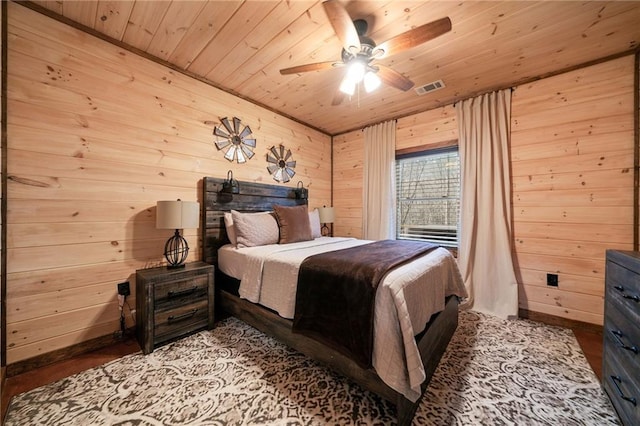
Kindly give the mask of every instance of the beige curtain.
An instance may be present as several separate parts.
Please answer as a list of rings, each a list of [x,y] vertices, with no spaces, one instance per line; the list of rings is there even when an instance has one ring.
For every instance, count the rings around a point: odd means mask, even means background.
[[[364,173],[363,198],[363,238],[372,240],[395,239],[395,149],[396,121],[393,120],[364,128],[364,164],[363,169]]]
[[[507,89],[456,103],[459,135],[459,149],[461,164],[461,212],[459,256],[459,264],[470,298],[467,306],[475,310],[503,318],[516,317],[518,312],[518,290],[512,258],[511,245],[512,216],[511,211],[511,186],[509,170],[509,153],[511,90]]]

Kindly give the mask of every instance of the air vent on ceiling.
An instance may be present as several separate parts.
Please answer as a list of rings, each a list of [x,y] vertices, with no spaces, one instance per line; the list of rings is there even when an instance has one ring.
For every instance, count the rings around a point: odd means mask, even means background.
[[[445,87],[445,86],[442,80],[438,80],[433,82],[432,82],[419,87],[415,88],[415,92],[419,95],[423,95],[440,89]]]

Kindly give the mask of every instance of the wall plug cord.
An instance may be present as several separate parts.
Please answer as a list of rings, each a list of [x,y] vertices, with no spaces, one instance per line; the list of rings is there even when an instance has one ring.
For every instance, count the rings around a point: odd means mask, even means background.
[[[126,300],[126,296],[118,294],[118,298],[120,314],[120,328],[122,337],[124,338],[126,329],[125,318],[123,307]]]

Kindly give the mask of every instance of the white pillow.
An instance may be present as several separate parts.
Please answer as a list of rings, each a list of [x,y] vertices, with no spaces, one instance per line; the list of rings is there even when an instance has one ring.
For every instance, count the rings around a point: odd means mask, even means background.
[[[309,219],[311,228],[312,238],[318,238],[322,236],[321,233],[321,228],[319,215],[319,211],[316,209],[312,210],[314,211],[309,212]]]
[[[279,227],[277,222],[273,215],[268,212],[252,213],[243,213],[233,210],[231,212],[238,248],[272,244],[277,244],[279,239]]]
[[[233,246],[237,246],[237,239],[235,229],[231,212],[225,212],[224,215],[224,222],[228,238]]]

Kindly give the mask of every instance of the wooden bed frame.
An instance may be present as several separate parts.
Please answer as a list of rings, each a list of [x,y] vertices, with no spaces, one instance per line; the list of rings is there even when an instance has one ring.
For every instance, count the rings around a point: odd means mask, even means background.
[[[384,383],[373,369],[363,369],[350,359],[336,351],[310,338],[292,332],[292,321],[281,317],[272,311],[220,289],[216,281],[216,298],[217,308],[238,318],[268,335],[272,336],[296,350],[326,365],[335,371],[351,379],[364,388],[395,404],[397,409],[398,425],[410,425],[421,399],[414,403]],[[293,206],[307,204],[307,200],[297,198],[295,189],[282,186],[239,181],[239,192],[234,194],[222,192],[222,186],[225,179],[205,177],[203,183],[203,200],[204,210],[202,227],[203,241],[203,261],[217,266],[217,250],[223,245],[229,243],[224,226],[223,215],[232,209],[240,211],[261,211],[272,210],[272,204]],[[426,379],[422,385],[423,395],[458,324],[458,298],[452,295],[448,299],[444,310],[433,316],[425,331],[416,337],[426,374]],[[216,279],[234,281],[234,279],[216,271]]]

